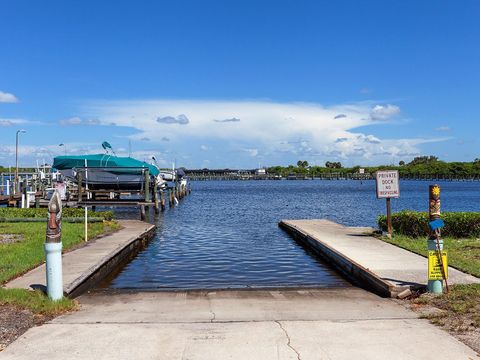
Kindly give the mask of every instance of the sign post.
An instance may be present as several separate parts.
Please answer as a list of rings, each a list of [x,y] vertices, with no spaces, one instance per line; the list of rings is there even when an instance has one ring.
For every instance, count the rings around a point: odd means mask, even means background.
[[[428,291],[435,294],[443,294],[443,280],[445,280],[447,291],[448,293],[448,285],[447,281],[448,273],[447,252],[443,250],[443,241],[441,238],[441,228],[445,225],[441,217],[440,188],[438,185],[431,185],[429,188],[429,224],[430,232],[428,242]]]
[[[387,170],[383,171],[376,171],[376,188],[377,198],[386,198],[387,220],[387,227],[389,236],[391,237],[393,232],[391,210],[391,198],[397,198],[400,196],[399,181],[399,174],[397,170]]]

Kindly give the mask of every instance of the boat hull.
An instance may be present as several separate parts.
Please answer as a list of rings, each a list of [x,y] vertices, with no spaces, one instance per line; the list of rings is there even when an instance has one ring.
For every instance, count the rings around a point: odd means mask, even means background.
[[[124,174],[107,171],[87,171],[85,178],[82,178],[82,185],[90,190],[106,190],[111,191],[120,190],[139,191],[143,191],[145,184],[145,179],[143,174],[139,173],[140,174],[124,173]],[[72,182],[76,182],[76,172],[72,169],[60,170],[61,174]],[[150,178],[151,182],[155,181],[155,177],[151,176]]]

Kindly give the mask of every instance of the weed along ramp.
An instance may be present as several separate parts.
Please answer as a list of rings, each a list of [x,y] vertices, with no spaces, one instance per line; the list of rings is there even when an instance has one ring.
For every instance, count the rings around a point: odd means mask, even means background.
[[[78,249],[67,253],[62,256],[63,266],[63,284],[64,294],[70,297],[76,297],[94,286],[107,276],[121,263],[126,259],[136,253],[139,248],[146,245],[153,236],[155,230],[155,226],[141,221],[133,220],[123,220],[119,222],[122,227],[122,229],[115,233],[90,241],[84,246]],[[28,289],[37,288],[43,288],[45,285],[45,265],[42,265],[9,282],[5,286],[8,288],[24,288]]]
[[[427,280],[427,260],[421,256],[387,243],[368,235],[372,228],[347,227],[327,220],[282,220],[279,225],[298,240],[310,247],[339,271],[355,283],[385,297],[395,297],[404,290],[421,288],[425,287]],[[480,283],[480,279],[449,267],[449,282],[453,284],[459,284]]]

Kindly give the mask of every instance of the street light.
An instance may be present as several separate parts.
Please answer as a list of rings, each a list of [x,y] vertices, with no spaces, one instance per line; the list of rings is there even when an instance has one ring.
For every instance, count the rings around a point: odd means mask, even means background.
[[[67,155],[67,151],[66,146],[64,143],[59,144],[60,147],[64,146],[62,147],[64,147],[65,155]]]
[[[17,130],[16,135],[16,166],[15,181],[14,194],[16,194],[18,185],[18,149],[19,137],[19,133],[26,133],[26,130]]]

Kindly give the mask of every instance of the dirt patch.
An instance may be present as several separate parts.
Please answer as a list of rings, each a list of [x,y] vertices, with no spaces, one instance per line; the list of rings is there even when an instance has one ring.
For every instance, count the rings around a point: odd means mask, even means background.
[[[452,293],[448,295],[437,296],[430,294],[415,293],[405,301],[397,300],[405,305],[412,310],[419,314],[420,317],[427,319],[432,323],[440,327],[462,342],[480,354],[480,298],[477,294],[474,284],[469,292],[468,287],[463,287],[458,286],[454,287]],[[458,288],[461,290],[454,289]]]
[[[479,318],[472,317],[468,314],[457,314],[453,315],[443,310],[427,305],[417,305],[412,307],[416,312],[420,313],[420,317],[428,319],[432,323],[442,328],[480,354],[480,329],[478,325]]]
[[[22,241],[24,240],[24,237],[22,235],[16,234],[0,234],[0,244],[4,245],[6,244],[10,244]]]
[[[37,315],[28,310],[19,309],[14,306],[8,305],[0,305],[0,352],[8,345],[15,340],[29,329],[34,326],[40,325],[49,320],[51,318],[41,315]]]

